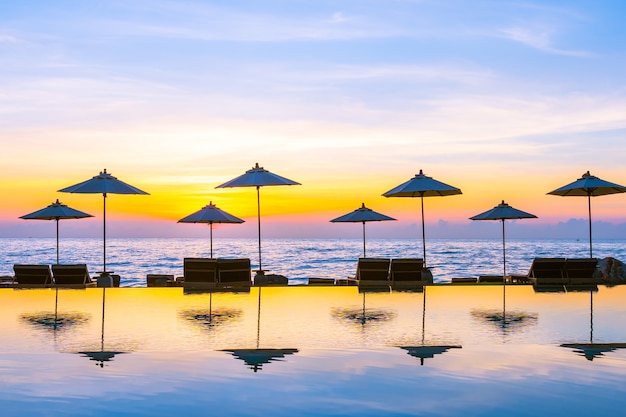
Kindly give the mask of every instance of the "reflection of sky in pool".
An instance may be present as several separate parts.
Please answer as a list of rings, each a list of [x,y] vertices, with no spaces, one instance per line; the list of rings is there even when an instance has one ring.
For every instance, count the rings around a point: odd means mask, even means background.
[[[626,328],[621,324],[626,313],[626,287],[599,288],[598,292],[534,293],[530,286],[507,286],[505,299],[499,286],[432,286],[423,293],[358,293],[357,287],[297,287],[253,289],[248,293],[185,294],[181,288],[143,288],[107,289],[103,320],[103,289],[60,290],[55,303],[55,290],[0,290],[0,397],[2,416],[47,415],[61,416],[178,415],[257,415],[261,416],[324,415],[372,416],[384,415],[455,416],[619,415],[626,405]],[[52,311],[58,317],[84,317],[77,325],[42,330],[24,317],[49,317]]]

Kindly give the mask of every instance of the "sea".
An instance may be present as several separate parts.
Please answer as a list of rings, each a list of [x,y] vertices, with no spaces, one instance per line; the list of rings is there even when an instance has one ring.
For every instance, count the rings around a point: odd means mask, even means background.
[[[589,242],[585,240],[549,239],[541,240],[519,239],[507,239],[503,255],[503,241],[495,239],[427,239],[426,244],[426,264],[431,269],[435,283],[445,283],[456,277],[460,278],[503,273],[506,254],[506,274],[526,274],[534,257],[551,257],[582,258],[589,257]],[[359,239],[267,239],[262,240],[261,255],[262,269],[268,274],[278,274],[288,278],[290,285],[304,285],[311,278],[347,278],[355,275],[358,258],[363,256],[363,241]],[[145,287],[147,274],[183,275],[183,260],[187,257],[211,257],[209,240],[199,238],[113,238],[106,241],[106,270],[120,275],[122,287]],[[13,276],[13,264],[56,264],[56,240],[52,238],[0,238],[0,275]],[[63,238],[59,244],[59,264],[86,263],[92,276],[103,270],[103,240],[95,238]],[[423,257],[422,241],[415,239],[367,239],[366,257],[409,258]],[[254,239],[233,239],[223,238],[213,242],[213,257],[250,258],[253,271],[259,267],[258,241]],[[593,257],[600,259],[610,257],[626,261],[626,239],[614,240],[593,240]]]

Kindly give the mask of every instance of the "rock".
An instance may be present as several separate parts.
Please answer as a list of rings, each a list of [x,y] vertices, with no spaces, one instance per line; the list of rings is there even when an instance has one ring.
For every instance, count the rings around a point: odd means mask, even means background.
[[[276,274],[259,274],[257,273],[254,278],[254,286],[277,285],[288,285],[288,279],[284,276]]]
[[[598,261],[597,268],[602,279],[604,283],[609,284],[622,284],[626,283],[626,265],[622,262],[616,259],[611,257],[607,257]]]

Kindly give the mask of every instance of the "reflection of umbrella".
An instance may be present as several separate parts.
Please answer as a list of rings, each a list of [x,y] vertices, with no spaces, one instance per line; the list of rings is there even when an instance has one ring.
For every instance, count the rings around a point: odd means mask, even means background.
[[[89,217],[94,217],[91,215],[74,209],[64,204],[60,203],[58,199],[53,203],[42,209],[20,217],[22,219],[53,220],[56,222],[56,242],[57,246],[56,257],[56,263],[59,264],[59,220],[64,219],[77,219]]]
[[[626,343],[593,343],[593,294],[598,288],[588,290],[590,293],[590,337],[589,342],[577,343],[566,343],[559,345],[562,347],[573,349],[575,353],[585,357],[587,360],[592,361],[596,358],[601,356],[605,353],[611,352],[620,349],[626,348]]]
[[[190,309],[179,312],[179,316],[191,322],[199,325],[205,328],[211,329],[229,321],[239,318],[242,314],[241,310],[237,309],[232,309],[222,308],[214,310],[212,306],[212,299],[213,291],[209,291],[210,300],[209,301],[209,309]]]
[[[342,216],[341,216],[329,221],[334,223],[337,222],[362,222],[363,226],[363,251],[364,249],[363,257],[366,258],[365,233],[365,223],[373,221],[384,221],[397,220],[390,217],[379,213],[372,210],[368,208],[362,202],[362,206],[358,209],[352,212]]]
[[[212,232],[214,223],[243,223],[244,221],[216,207],[211,201],[208,205],[204,207],[200,210],[178,221],[180,223],[207,223],[210,227],[210,257],[212,258],[213,251],[212,248]]]
[[[301,185],[299,183],[277,175],[270,172],[261,167],[256,163],[255,167],[247,171],[242,175],[216,187],[217,188],[244,187],[256,187],[257,193],[257,199],[258,239],[259,261],[259,272],[262,273],[261,250],[261,236],[260,213],[260,187],[265,186],[290,185]]]
[[[503,257],[503,280],[505,284],[506,282],[506,261],[505,236],[505,219],[512,219],[537,218],[537,216],[514,208],[502,201],[502,203],[492,209],[477,215],[470,218],[472,220],[501,220],[502,224]]]
[[[407,351],[408,354],[415,357],[420,358],[420,363],[423,367],[424,363],[424,359],[430,358],[434,358],[435,354],[441,354],[446,352],[450,349],[459,349],[463,346],[454,345],[444,346],[445,345],[431,346],[425,345],[427,346],[401,346],[399,347]]]
[[[590,258],[593,258],[592,249],[592,233],[591,210],[591,197],[620,193],[626,192],[626,187],[606,181],[592,175],[587,171],[581,178],[571,183],[550,192],[547,194],[562,196],[588,196],[589,230]]]
[[[147,195],[148,193],[123,182],[106,172],[106,168],[104,171],[90,179],[75,185],[61,189],[60,192],[95,194],[102,193],[103,197],[103,273],[107,273],[106,268],[106,200],[107,194],[140,194]]]
[[[104,351],[104,334],[105,312],[105,300],[106,288],[102,288],[103,292],[102,303],[102,312],[101,335],[101,342],[99,351],[83,351],[77,352],[85,357],[91,358],[89,359],[96,362],[96,366],[104,367],[104,362],[108,362],[112,360],[116,355],[127,353],[122,351]]]
[[[537,324],[538,320],[538,316],[536,313],[532,313],[520,311],[508,311],[507,313],[505,306],[502,311],[496,310],[471,310],[471,316],[484,322],[493,324],[497,329],[501,330],[503,334],[507,334],[513,331],[521,330],[522,328]]]
[[[273,348],[260,348],[260,330],[261,308],[261,287],[258,287],[259,294],[258,299],[257,326],[256,348],[250,349],[225,349],[224,352],[230,352],[235,357],[244,361],[255,373],[262,369],[262,365],[275,361],[280,360],[285,357],[285,355],[297,353],[299,350],[295,348],[283,348],[279,349]]]
[[[383,194],[386,197],[420,197],[421,201],[422,227],[423,253],[424,264],[426,267],[425,229],[424,220],[424,204],[423,197],[444,196],[462,194],[461,190],[436,180],[423,174],[422,170],[415,177],[404,183]]]
[[[244,361],[254,372],[261,370],[263,364],[267,364],[274,361],[279,361],[287,355],[291,354],[298,353],[298,349],[290,348],[284,349],[246,349],[224,350],[233,354],[233,356]]]
[[[359,289],[363,294],[362,308],[353,308],[349,307],[343,308],[335,308],[331,311],[331,315],[336,318],[343,320],[362,326],[390,321],[396,317],[396,312],[385,309],[366,308],[366,293],[380,293],[384,292],[388,293],[390,289]]]
[[[58,287],[55,290],[55,305],[54,312],[41,312],[30,314],[24,314],[19,317],[25,322],[40,328],[54,332],[56,334],[57,331],[65,331],[85,323],[90,319],[90,315],[79,312],[72,312],[58,313]]]
[[[459,349],[463,347],[459,345],[430,345],[425,343],[426,303],[426,291],[424,288],[423,298],[422,321],[422,325],[421,344],[413,346],[398,346],[402,349],[406,350],[409,355],[416,357],[420,359],[420,365],[424,366],[424,360],[428,358],[434,358],[434,355],[444,353],[451,349]]]

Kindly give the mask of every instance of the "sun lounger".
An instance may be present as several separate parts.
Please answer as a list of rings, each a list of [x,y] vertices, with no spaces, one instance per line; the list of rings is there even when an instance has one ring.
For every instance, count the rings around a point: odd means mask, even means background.
[[[528,274],[529,280],[535,285],[546,286],[557,285],[564,285],[568,283],[568,280],[565,271],[565,258],[535,258],[532,263]]]
[[[388,287],[390,284],[389,276],[390,260],[389,258],[359,258],[357,266],[356,278],[358,282],[359,287]]]
[[[96,282],[92,281],[86,264],[54,264],[52,267],[52,272],[54,279],[54,284],[56,287],[77,288],[96,287]]]
[[[222,258],[218,258],[217,262],[218,268],[218,286],[224,288],[224,287],[231,288],[249,288],[252,284],[250,259],[246,258],[234,259]]]
[[[187,288],[216,288],[218,280],[218,263],[217,259],[201,258],[184,258],[184,279],[183,286]]]
[[[422,258],[398,258],[396,259],[392,259],[390,265],[390,280],[393,288],[401,288],[423,286],[430,283],[427,277],[432,277],[429,273],[426,277],[424,273],[424,264]]]
[[[13,267],[15,275],[14,278],[17,287],[21,287],[26,288],[30,287],[34,288],[41,287],[48,287],[52,286],[53,280],[51,271],[49,265],[35,265],[15,264]]]
[[[565,267],[566,275],[568,279],[568,285],[574,286],[579,285],[593,285],[603,283],[600,277],[595,275],[597,266],[597,259],[593,258],[569,258],[566,260]]]
[[[335,279],[333,278],[309,278],[308,281],[308,285],[311,286],[331,286],[335,285]]]

